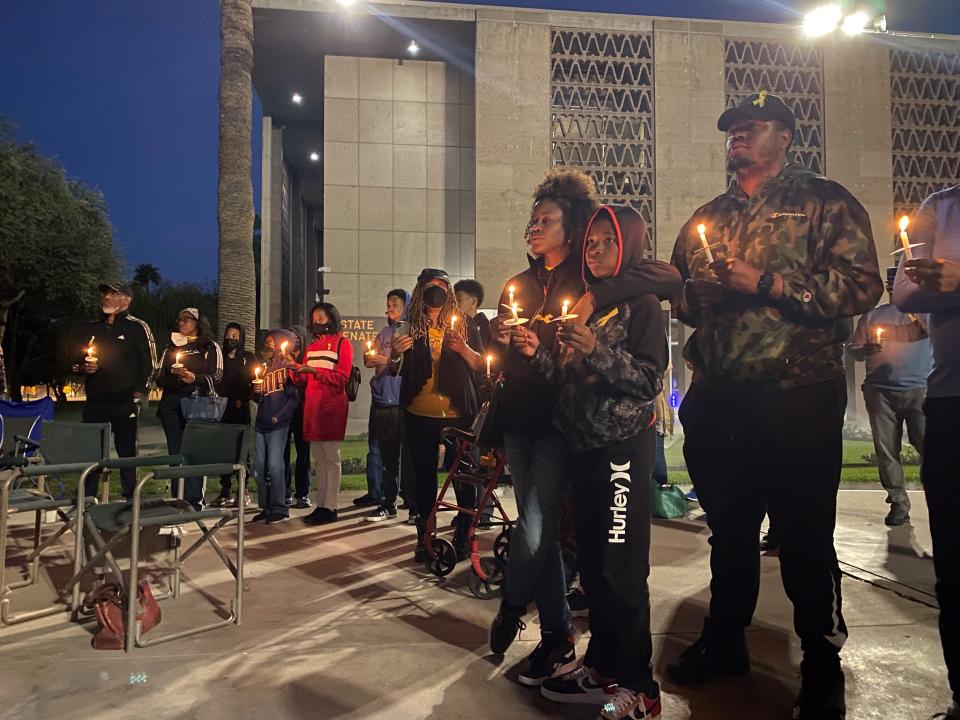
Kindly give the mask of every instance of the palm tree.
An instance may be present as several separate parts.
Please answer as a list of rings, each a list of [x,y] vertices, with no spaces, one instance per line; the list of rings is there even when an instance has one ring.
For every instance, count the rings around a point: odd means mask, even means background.
[[[161,283],[161,277],[158,268],[151,264],[141,264],[135,267],[133,282],[143,287],[145,291],[149,292],[150,285],[157,286]]]
[[[254,329],[256,297],[254,262],[252,244],[254,213],[251,174],[251,140],[253,40],[253,20],[251,0],[221,0],[221,70],[219,88],[219,167],[218,190],[219,262],[218,315],[221,333],[226,322],[239,322],[249,329]],[[252,343],[256,333],[247,332],[248,345]]]

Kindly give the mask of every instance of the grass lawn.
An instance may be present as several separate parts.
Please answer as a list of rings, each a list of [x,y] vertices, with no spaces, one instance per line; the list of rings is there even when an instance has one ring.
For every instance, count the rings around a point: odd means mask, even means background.
[[[841,481],[849,483],[879,484],[876,467],[866,465],[862,456],[873,452],[872,442],[859,440],[843,440],[843,458],[844,466],[841,473]],[[666,454],[671,482],[682,485],[689,484],[689,476],[686,470],[682,453],[682,436],[669,441]],[[359,436],[350,436],[345,439],[341,447],[341,455],[344,460],[353,459],[364,460],[367,452],[367,439]],[[56,419],[76,422],[80,421],[83,405],[79,401],[56,405]],[[343,476],[342,488],[346,490],[366,490],[366,478],[364,474],[348,474]],[[159,422],[155,415],[155,404],[151,403],[150,408],[141,415],[141,428],[153,428],[155,434],[159,429]],[[54,480],[51,489],[55,492],[74,492],[76,478],[64,478],[62,483]],[[919,466],[906,466],[905,471],[907,482],[919,483]],[[166,483],[148,483],[147,494],[160,494],[164,492]],[[111,497],[116,497],[120,494],[119,478],[114,474],[111,478]],[[214,492],[217,486],[215,479],[208,483],[208,492]],[[251,477],[247,485],[251,490],[256,486]]]

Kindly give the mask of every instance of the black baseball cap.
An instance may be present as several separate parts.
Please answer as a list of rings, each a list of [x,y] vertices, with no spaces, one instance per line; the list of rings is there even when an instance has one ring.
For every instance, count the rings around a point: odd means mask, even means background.
[[[449,285],[450,282],[448,273],[445,270],[432,268],[423,268],[417,279],[417,283],[424,283],[434,279],[438,279],[442,280]]]
[[[111,291],[128,296],[132,296],[129,286],[120,282],[104,282],[99,285],[99,291],[102,293],[109,291]]]
[[[739,120],[746,119],[751,119],[767,121],[776,120],[782,123],[794,134],[796,130],[796,117],[788,105],[777,95],[762,90],[745,98],[737,105],[724,111],[719,118],[717,125],[719,130],[725,132]]]

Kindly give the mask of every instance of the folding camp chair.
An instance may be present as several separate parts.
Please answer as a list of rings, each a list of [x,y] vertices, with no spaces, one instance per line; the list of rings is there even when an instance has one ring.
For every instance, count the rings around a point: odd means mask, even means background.
[[[241,488],[246,484],[246,468],[244,461],[250,431],[248,426],[214,423],[187,423],[179,455],[111,460],[105,463],[106,468],[138,467],[177,463],[174,467],[153,470],[137,481],[131,502],[115,502],[92,506],[85,515],[85,525],[98,550],[67,584],[74,588],[83,576],[100,562],[106,562],[120,588],[126,605],[126,650],[169,641],[241,622],[244,556],[244,522],[245,506],[241,492],[237,508],[211,508],[198,511],[180,498],[142,497],[143,486],[152,479],[180,480],[194,476],[216,476],[237,473]],[[136,590],[139,574],[141,532],[148,527],[178,527],[195,522],[202,535],[181,554],[179,542],[175,543],[170,593],[157,598],[178,597],[180,593],[180,578],[184,563],[204,542],[208,542],[235,579],[235,590],[228,619],[160,637],[153,636],[148,642],[141,637],[141,627],[137,617]],[[237,528],[236,562],[232,561],[216,538],[216,533],[232,520],[236,520]],[[131,564],[129,582],[125,582],[111,551],[127,536],[130,540]],[[113,534],[107,540],[103,534]]]
[[[44,421],[39,449],[43,464],[30,464],[27,458],[4,458],[7,468],[0,483],[0,615],[0,624],[8,625],[50,615],[68,609],[64,603],[65,590],[61,592],[57,603],[39,610],[13,615],[9,612],[13,590],[36,584],[38,580],[41,553],[53,545],[68,530],[74,531],[73,564],[74,574],[79,569],[83,550],[81,524],[83,513],[76,510],[96,500],[84,496],[84,484],[87,477],[98,470],[109,452],[110,425]],[[6,568],[9,522],[12,515],[34,511],[33,551],[26,557],[27,569],[25,578],[7,583]],[[80,473],[76,498],[55,498],[43,489],[43,478],[50,476],[60,476],[69,473]],[[41,542],[41,528],[44,511],[55,511],[62,524],[58,530]],[[79,606],[79,585],[73,588],[69,609],[74,614]],[[32,488],[18,487],[28,480],[37,480],[37,486]]]
[[[22,402],[0,400],[0,456],[33,456],[36,449],[26,442],[28,439],[38,444],[40,438],[42,421],[52,421],[54,416],[54,404],[51,398],[42,398],[37,400]]]

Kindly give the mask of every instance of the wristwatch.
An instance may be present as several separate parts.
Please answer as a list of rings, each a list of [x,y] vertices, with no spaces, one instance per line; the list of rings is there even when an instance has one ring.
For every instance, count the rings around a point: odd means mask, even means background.
[[[757,284],[757,293],[763,297],[768,297],[773,288],[775,280],[775,276],[773,273],[763,272],[760,277]]]

